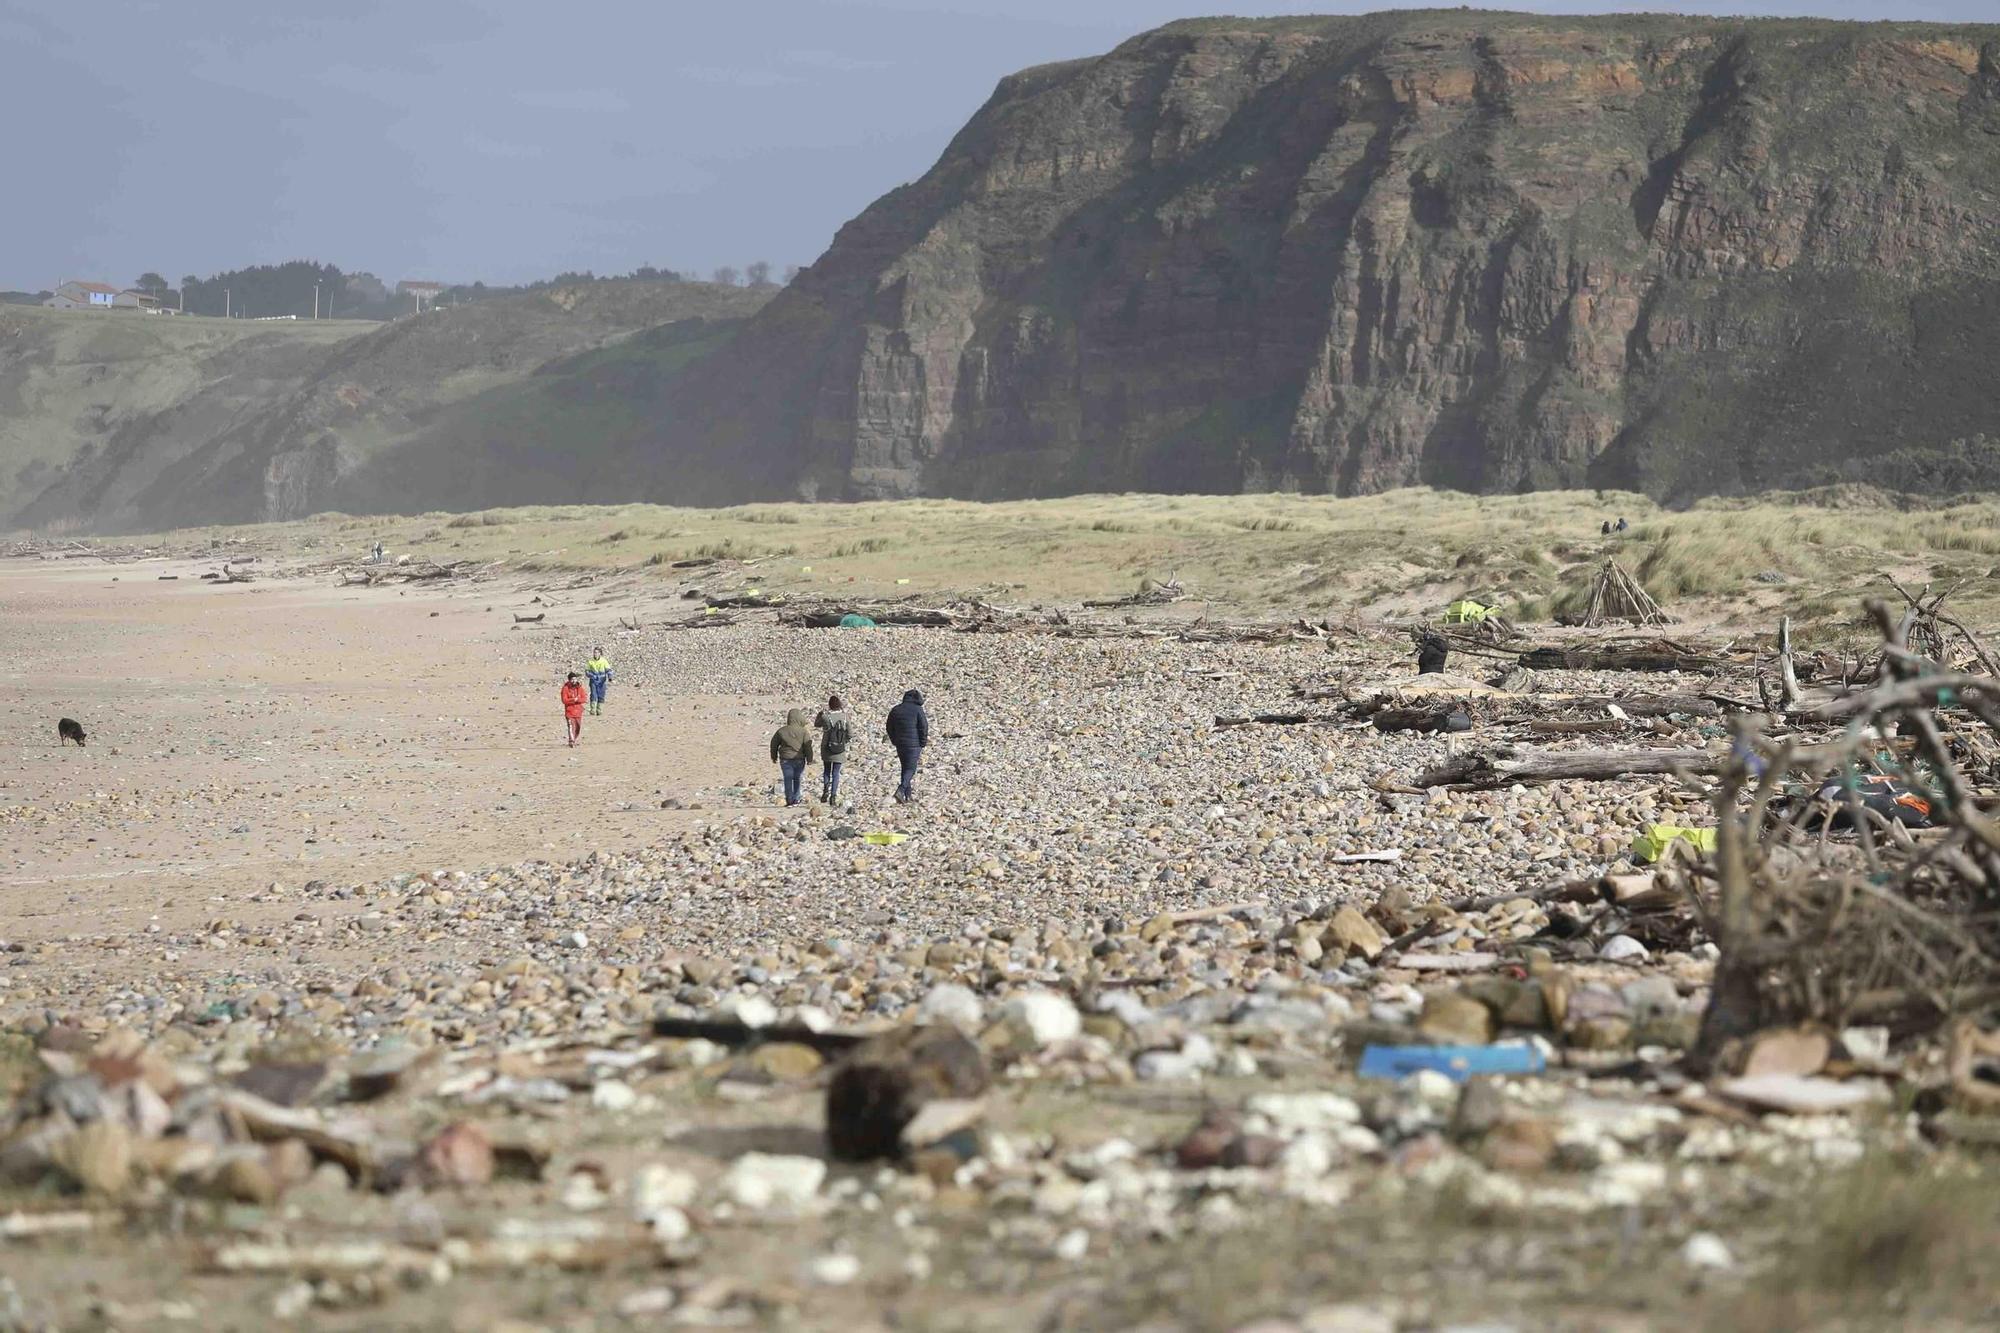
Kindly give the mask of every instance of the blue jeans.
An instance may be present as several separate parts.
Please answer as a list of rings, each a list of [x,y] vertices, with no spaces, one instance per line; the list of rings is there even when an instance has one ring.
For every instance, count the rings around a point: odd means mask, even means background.
[[[589,683],[590,702],[601,704],[606,701],[609,679],[601,680],[592,679]]]
[[[823,768],[822,801],[831,805],[837,801],[843,765],[842,761],[826,761]]]
[[[914,798],[913,784],[920,764],[921,750],[898,750],[901,771],[899,784],[896,794],[897,800],[906,802]]]
[[[802,800],[801,791],[803,776],[807,763],[802,759],[781,759],[780,764],[783,781],[785,805],[798,805]]]

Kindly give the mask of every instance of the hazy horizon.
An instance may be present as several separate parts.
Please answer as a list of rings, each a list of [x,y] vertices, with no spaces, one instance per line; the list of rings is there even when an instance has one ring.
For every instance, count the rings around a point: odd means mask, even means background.
[[[695,10],[594,0],[565,8],[561,22],[508,0],[441,0],[414,6],[310,0],[278,10],[231,0],[196,5],[0,0],[0,48],[9,68],[0,103],[14,137],[22,191],[0,264],[0,287],[40,291],[72,277],[129,283],[147,269],[178,279],[245,265],[309,258],[382,277],[513,283],[586,268],[604,274],[652,264],[697,275],[762,259],[779,268],[816,259],[842,223],[889,189],[921,176],[1002,77],[1025,66],[1097,54],[1158,23],[1233,7],[1180,0],[1101,0],[1087,7],[1048,0],[788,0]],[[1692,4],[1580,3],[1478,6],[1560,14],[1637,12],[1975,21],[2000,17],[1973,0],[1831,0],[1810,4],[1737,1]],[[1353,13],[1424,5],[1259,2],[1261,13]]]

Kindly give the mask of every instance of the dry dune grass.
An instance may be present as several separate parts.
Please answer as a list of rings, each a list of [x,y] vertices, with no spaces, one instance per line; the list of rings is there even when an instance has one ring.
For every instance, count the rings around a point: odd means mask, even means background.
[[[1104,495],[992,504],[931,500],[826,505],[764,504],[704,511],[651,505],[538,507],[407,517],[322,516],[293,524],[169,534],[164,543],[241,536],[301,551],[356,555],[379,538],[394,551],[441,559],[509,560],[517,567],[548,569],[658,568],[701,556],[759,559],[768,585],[865,594],[986,590],[1022,600],[1113,596],[1148,577],[1178,576],[1203,603],[1260,614],[1418,613],[1465,593],[1506,607],[1521,620],[1545,619],[1581,590],[1606,553],[1618,558],[1677,615],[1762,627],[1780,607],[1809,622],[1846,618],[1883,571],[1907,580],[1967,581],[1957,605],[1976,616],[1986,609],[2000,547],[2000,501],[1972,498],[1918,509],[1892,498],[1848,493],[1706,502],[1674,512],[1632,494],[1568,492],[1489,497],[1413,488],[1369,497]],[[1623,515],[1631,531],[1605,539],[1599,525]]]

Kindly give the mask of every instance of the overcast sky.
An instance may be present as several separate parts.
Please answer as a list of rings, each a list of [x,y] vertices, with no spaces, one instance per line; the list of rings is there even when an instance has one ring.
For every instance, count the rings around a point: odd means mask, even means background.
[[[150,268],[172,280],[244,264],[309,258],[397,278],[515,282],[574,268],[617,273],[645,263],[703,272],[722,264],[811,262],[841,223],[887,189],[921,175],[1004,74],[1031,64],[1099,53],[1167,19],[1241,8],[1273,13],[1354,12],[1411,5],[1271,0],[466,0],[0,0],[0,128],[8,203],[0,216],[0,287],[41,289],[73,276],[128,283]],[[1549,3],[1504,6],[1562,13],[1638,10],[1970,21],[2000,18],[1997,0],[1745,0]]]

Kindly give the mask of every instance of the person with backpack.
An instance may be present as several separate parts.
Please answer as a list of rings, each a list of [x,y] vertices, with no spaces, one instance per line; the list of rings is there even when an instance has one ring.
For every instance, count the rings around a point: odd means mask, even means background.
[[[806,713],[802,710],[794,709],[789,711],[786,724],[773,734],[769,747],[772,760],[779,765],[783,780],[784,802],[788,807],[801,804],[803,799],[801,792],[804,771],[813,758],[814,746],[811,733],[806,724]]]
[[[594,650],[594,655],[586,664],[585,669],[589,687],[589,710],[592,715],[601,715],[613,671],[601,645]]]
[[[919,691],[912,689],[905,693],[901,702],[889,711],[886,724],[886,733],[899,758],[901,772],[895,800],[899,803],[908,803],[914,799],[913,783],[929,738],[929,726],[923,698]]]
[[[838,694],[829,697],[826,707],[815,717],[814,726],[820,731],[820,757],[823,768],[822,801],[829,806],[837,802],[844,757],[851,741],[851,721]]]

